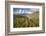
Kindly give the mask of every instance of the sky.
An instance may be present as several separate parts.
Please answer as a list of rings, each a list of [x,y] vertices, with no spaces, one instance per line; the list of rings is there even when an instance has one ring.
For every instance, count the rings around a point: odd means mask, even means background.
[[[34,11],[38,11],[38,9],[34,8],[13,8],[13,14],[23,14],[28,13],[29,14],[33,12]]]
[[[20,11],[21,12],[25,11],[25,12],[32,11],[30,8],[13,8],[13,10],[14,12],[19,12]],[[21,10],[21,11],[20,10]]]

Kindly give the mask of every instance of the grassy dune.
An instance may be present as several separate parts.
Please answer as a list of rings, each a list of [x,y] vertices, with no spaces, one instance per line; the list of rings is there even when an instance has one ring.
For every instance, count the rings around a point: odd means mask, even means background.
[[[14,26],[13,24],[14,28],[15,28],[19,27],[17,28],[22,27],[38,27],[39,25],[39,12],[35,12],[29,15],[28,16],[30,17],[19,15],[14,15],[14,24],[13,22]]]

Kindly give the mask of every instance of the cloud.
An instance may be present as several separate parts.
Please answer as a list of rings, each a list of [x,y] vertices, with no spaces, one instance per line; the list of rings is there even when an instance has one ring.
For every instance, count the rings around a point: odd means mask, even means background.
[[[14,15],[15,14],[29,14],[36,11],[40,11],[38,9],[34,8],[13,8]]]

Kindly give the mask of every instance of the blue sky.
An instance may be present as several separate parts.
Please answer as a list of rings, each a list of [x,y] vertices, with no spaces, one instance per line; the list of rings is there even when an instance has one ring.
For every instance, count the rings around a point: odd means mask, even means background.
[[[33,11],[38,11],[38,9],[34,8],[13,8],[13,14],[23,14],[32,13],[32,11],[35,12]]]
[[[24,12],[32,11],[31,8],[13,8],[13,12],[19,12],[21,9],[21,12],[26,11]]]

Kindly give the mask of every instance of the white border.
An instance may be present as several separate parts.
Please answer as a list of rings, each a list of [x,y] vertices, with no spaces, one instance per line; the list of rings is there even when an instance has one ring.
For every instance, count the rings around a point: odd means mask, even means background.
[[[29,5],[31,6],[25,5],[26,6],[22,5],[10,5],[10,32],[21,31],[33,31],[42,30],[42,6],[35,6]],[[39,27],[34,27],[22,28],[13,28],[13,8],[39,8]]]

